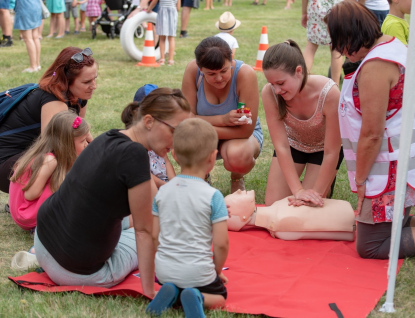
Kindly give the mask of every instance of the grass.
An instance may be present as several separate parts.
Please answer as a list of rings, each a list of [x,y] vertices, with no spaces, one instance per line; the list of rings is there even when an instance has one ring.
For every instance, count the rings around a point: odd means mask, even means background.
[[[185,65],[193,58],[193,50],[203,38],[216,34],[217,30],[214,26],[221,13],[229,9],[220,2],[214,2],[215,10],[203,11],[204,3],[201,1],[201,9],[192,11],[188,28],[190,37],[186,39],[177,38],[176,45],[175,65],[171,67],[149,68],[135,67],[136,61],[132,61],[123,51],[118,39],[110,40],[99,32],[96,40],[91,40],[91,33],[83,33],[77,36],[69,35],[62,39],[43,39],[42,44],[41,64],[44,70],[50,65],[60,51],[67,46],[90,47],[99,65],[98,87],[88,105],[87,119],[92,127],[92,134],[96,136],[109,129],[122,127],[120,116],[121,111],[127,103],[131,101],[137,88],[146,83],[154,83],[158,85],[180,88]],[[5,213],[0,214],[0,317],[143,317],[147,300],[124,297],[91,297],[76,293],[51,294],[22,291],[8,280],[6,276],[16,276],[21,274],[10,269],[11,258],[18,250],[27,250],[33,243],[29,235],[14,224],[10,216]],[[300,26],[301,4],[300,0],[294,3],[291,10],[284,10],[285,0],[271,1],[265,6],[251,6],[251,0],[235,1],[230,11],[243,23],[234,33],[240,45],[235,57],[251,65],[255,65],[258,46],[262,26],[267,26],[270,46],[290,38],[298,42],[303,49],[306,43],[306,31]],[[14,45],[10,48],[1,48],[0,63],[0,91],[25,83],[38,81],[42,73],[20,73],[24,68],[28,67],[28,59],[24,43],[18,40],[18,31],[14,30]],[[395,306],[396,312],[393,317],[415,317],[413,302],[415,298],[415,259],[406,259],[397,278],[395,297]],[[251,173],[246,176],[247,189],[255,189],[258,203],[263,203],[268,170],[273,148],[270,140],[262,106],[260,103],[260,117],[265,138],[263,151]],[[354,205],[357,199],[350,191],[344,163],[338,174],[334,197],[350,201]],[[224,170],[221,162],[217,162],[216,166],[211,175],[214,186],[221,190],[224,195],[229,193],[229,173]],[[323,47],[317,51],[312,72],[318,74],[327,74],[330,59],[329,48]],[[242,315],[216,311],[207,311],[208,317],[255,317],[251,315]],[[386,299],[382,298],[376,308],[370,313],[369,317],[375,318],[388,316],[377,311]],[[183,311],[174,311],[164,315],[168,317],[183,317]],[[0,211],[8,199],[7,195],[0,192]],[[266,82],[262,73],[257,73],[260,90]],[[47,20],[43,35],[47,35],[49,22]]]

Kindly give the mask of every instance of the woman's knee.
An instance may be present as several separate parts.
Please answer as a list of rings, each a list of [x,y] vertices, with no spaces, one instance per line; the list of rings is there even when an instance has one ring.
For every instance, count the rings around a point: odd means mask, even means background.
[[[230,151],[232,152],[228,152],[225,156],[222,155],[224,162],[224,166],[226,170],[234,172],[242,173],[246,173],[250,171],[254,166],[255,164],[255,160],[252,153],[245,152],[241,151]]]
[[[373,224],[367,224],[359,222],[357,224],[357,229],[356,250],[360,257],[367,259],[387,259],[389,255],[390,243],[391,239],[390,232],[390,224],[383,223]]]
[[[224,166],[226,170],[231,171],[242,173],[247,173],[252,169],[255,164],[255,160],[254,158],[255,154],[255,150],[250,147],[248,143],[243,143],[241,142],[235,143],[231,142],[223,145],[220,150],[221,151],[221,155],[224,161]]]

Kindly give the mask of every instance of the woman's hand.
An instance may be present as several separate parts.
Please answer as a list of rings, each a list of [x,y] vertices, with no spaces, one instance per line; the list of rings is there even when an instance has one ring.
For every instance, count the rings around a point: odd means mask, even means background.
[[[239,121],[240,118],[244,115],[249,118],[253,117],[251,113],[238,113],[237,110],[231,110],[231,111],[223,116],[223,125],[226,126],[238,126],[246,124],[246,121]]]
[[[307,19],[308,21],[307,16],[307,12],[306,14],[302,14],[301,19],[301,23],[302,27],[306,28],[307,26]]]
[[[366,186],[366,184],[362,184],[364,185],[357,185],[357,193],[358,199],[356,209],[356,215],[359,215],[361,212],[363,202],[365,198]]]
[[[289,205],[298,206],[302,205],[313,206],[317,207],[320,206],[320,207],[324,205],[324,202],[321,195],[319,193],[312,189],[299,189],[294,195],[294,199],[290,198],[288,199],[289,201]]]

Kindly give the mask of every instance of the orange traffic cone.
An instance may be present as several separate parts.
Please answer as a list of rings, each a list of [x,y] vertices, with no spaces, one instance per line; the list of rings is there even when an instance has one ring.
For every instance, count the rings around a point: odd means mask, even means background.
[[[156,62],[155,53],[155,48],[153,30],[153,25],[152,23],[148,23],[147,30],[146,30],[144,46],[143,51],[143,56],[141,62],[137,63],[136,66],[157,67],[161,66],[160,65],[160,64]]]
[[[253,68],[254,70],[263,72],[262,71],[262,63],[265,52],[268,48],[269,47],[268,42],[267,27],[263,25],[262,29],[259,46],[257,55],[256,64]]]

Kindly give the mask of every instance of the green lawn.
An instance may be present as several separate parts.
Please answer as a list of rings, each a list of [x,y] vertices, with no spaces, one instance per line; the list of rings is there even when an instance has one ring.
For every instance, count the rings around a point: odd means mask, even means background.
[[[99,32],[95,40],[91,40],[91,33],[83,33],[79,35],[69,35],[62,39],[42,39],[41,72],[29,74],[20,72],[29,66],[27,54],[24,43],[18,40],[18,31],[14,31],[14,46],[10,48],[0,48],[0,91],[25,83],[38,81],[42,73],[52,62],[60,51],[67,46],[90,47],[99,65],[98,87],[88,105],[87,120],[91,124],[93,137],[111,128],[121,128],[120,113],[127,103],[131,101],[137,88],[146,83],[154,83],[160,86],[181,88],[181,81],[185,66],[193,57],[194,48],[203,38],[216,34],[217,30],[214,25],[221,13],[227,10],[221,2],[214,2],[215,10],[203,11],[204,3],[201,1],[201,10],[192,10],[188,30],[190,37],[185,39],[176,38],[176,46],[175,65],[171,67],[147,68],[139,67],[123,52],[118,39],[110,40]],[[30,236],[15,225],[8,214],[2,212],[8,197],[0,192],[0,292],[0,317],[142,317],[147,304],[146,300],[123,297],[88,297],[78,293],[60,294],[50,294],[21,291],[7,279],[9,275],[16,276],[21,274],[10,269],[11,258],[18,250],[26,250],[33,244]],[[293,10],[284,10],[285,0],[269,1],[266,6],[251,6],[251,0],[234,1],[231,11],[243,23],[234,33],[240,47],[236,52],[236,57],[251,65],[255,65],[260,35],[262,26],[267,26],[270,46],[290,38],[297,41],[303,49],[306,43],[306,30],[300,26],[301,1],[296,1],[292,6]],[[414,309],[415,289],[415,259],[405,261],[397,279],[395,298],[396,313],[392,317],[415,317]],[[255,189],[258,203],[263,203],[268,170],[273,148],[268,133],[262,104],[260,104],[260,117],[265,139],[263,152],[258,159],[256,166],[246,178],[247,189]],[[350,191],[345,168],[343,164],[337,178],[334,198],[348,200],[355,206],[356,198]],[[229,194],[230,182],[230,174],[223,169],[222,162],[218,162],[212,174],[213,185],[222,191],[224,195]],[[322,47],[317,52],[312,73],[326,75],[330,60],[329,47]],[[209,310],[208,317],[254,317],[249,315],[239,315]],[[368,317],[386,317],[386,314],[378,313],[378,308],[385,302],[383,298]],[[168,312],[164,317],[183,317],[183,311]],[[262,73],[257,73],[260,90],[266,82]],[[49,22],[47,20],[43,35],[47,35]]]

